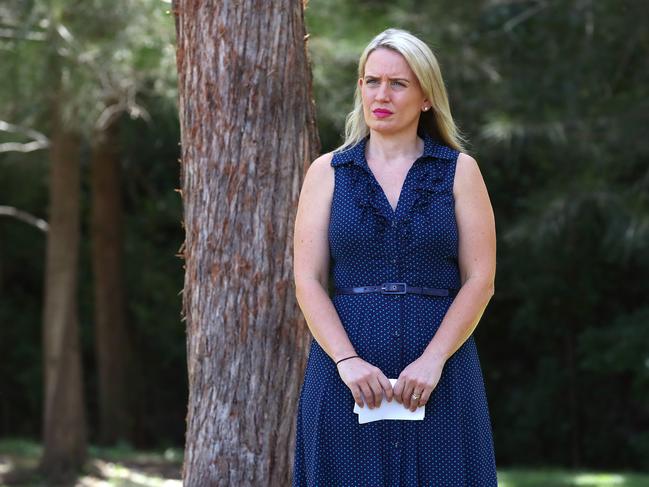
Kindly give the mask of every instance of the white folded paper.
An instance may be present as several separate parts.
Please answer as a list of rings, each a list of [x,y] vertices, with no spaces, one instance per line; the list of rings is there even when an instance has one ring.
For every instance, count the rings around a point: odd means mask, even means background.
[[[380,407],[371,409],[365,404],[362,408],[355,404],[353,412],[358,414],[359,423],[362,424],[379,420],[423,420],[425,415],[425,406],[420,406],[413,412],[408,409],[402,404],[398,403],[394,398],[390,403],[386,398],[384,394]],[[393,387],[398,379],[389,379]]]

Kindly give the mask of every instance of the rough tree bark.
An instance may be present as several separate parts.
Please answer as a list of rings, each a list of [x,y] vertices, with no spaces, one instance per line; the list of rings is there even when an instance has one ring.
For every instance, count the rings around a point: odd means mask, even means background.
[[[304,171],[319,149],[311,91],[311,76],[307,56],[302,2],[297,0],[245,0],[236,2],[176,0],[173,7],[176,18],[180,117],[182,140],[181,181],[186,235],[182,253],[186,262],[182,312],[186,321],[189,397],[183,478],[186,486],[290,485],[296,407],[310,336],[296,302],[292,281],[292,245],[294,216]]]
[[[50,150],[50,186],[49,231],[47,235],[44,308],[43,315],[43,368],[45,389],[43,411],[43,455],[39,466],[42,472],[52,481],[73,476],[84,463],[86,456],[86,422],[84,406],[77,303],[79,242],[80,238],[80,136],[66,129],[60,117],[59,101],[54,101],[52,113],[52,130]]]
[[[91,173],[91,192],[92,196],[91,227],[94,304],[95,346],[97,360],[99,399],[99,441],[103,444],[115,444],[119,439],[133,441],[128,392],[129,388],[127,371],[131,369],[130,364],[131,350],[125,318],[124,285],[122,268],[123,264],[122,211],[120,188],[120,162],[118,149],[119,124],[118,117],[113,117],[106,125],[94,133]]]

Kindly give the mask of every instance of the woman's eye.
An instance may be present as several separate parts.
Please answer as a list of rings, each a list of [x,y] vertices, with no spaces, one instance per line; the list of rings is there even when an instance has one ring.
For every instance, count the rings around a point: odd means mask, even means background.
[[[390,86],[402,87],[407,86],[403,83],[399,81],[392,81]],[[375,85],[379,84],[379,80],[375,79],[367,79],[366,82],[369,85]]]

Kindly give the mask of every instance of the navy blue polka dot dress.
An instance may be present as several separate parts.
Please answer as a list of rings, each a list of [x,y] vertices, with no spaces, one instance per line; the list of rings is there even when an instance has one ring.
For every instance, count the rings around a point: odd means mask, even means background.
[[[472,335],[446,362],[440,380],[427,403],[424,421],[385,420],[359,424],[351,392],[339,376],[335,364],[313,338],[301,391],[297,416],[293,486],[325,487],[380,486],[491,487],[497,484],[491,424],[476,344]],[[347,150],[335,153],[331,163],[335,170],[335,182],[329,228],[331,273],[336,287],[352,287],[402,281],[414,286],[458,289],[461,283],[458,267],[458,233],[454,212],[453,183],[458,152],[440,143],[427,134],[419,133],[424,140],[424,152],[408,171],[395,212],[368,166],[365,155],[366,138]],[[331,299],[358,356],[381,369],[387,378],[396,378],[407,365],[419,357],[433,337],[454,298],[411,294],[393,295],[371,293],[351,295],[337,294]]]

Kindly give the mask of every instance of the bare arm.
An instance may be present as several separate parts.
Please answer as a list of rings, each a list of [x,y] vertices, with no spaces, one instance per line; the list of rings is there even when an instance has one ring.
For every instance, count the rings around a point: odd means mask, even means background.
[[[473,332],[482,316],[485,309],[494,293],[494,284],[496,268],[496,239],[494,215],[486,187],[475,159],[462,153],[458,158],[454,188],[456,218],[459,232],[459,264],[462,286],[434,337],[423,354],[440,357],[444,362],[464,343]]]
[[[295,225],[294,240],[294,275],[297,299],[312,334],[324,351],[335,361],[357,354],[349,340],[326,290],[327,286],[329,259],[329,252],[327,234],[334,181],[333,169],[330,165],[332,154],[325,154],[314,161],[307,172],[300,195]]]
[[[313,336],[326,353],[335,361],[357,354],[326,291],[328,278],[329,258],[328,230],[334,183],[334,170],[330,164],[333,155],[329,153],[319,157],[311,165],[305,177],[299,200],[294,233],[294,276],[297,300]],[[357,404],[363,406],[362,393],[370,408],[380,405],[384,390],[390,401],[392,397],[392,388],[389,381],[378,368],[366,362],[361,357],[340,362],[338,369],[341,378],[349,388]]]
[[[454,186],[455,211],[459,235],[459,267],[462,286],[430,343],[420,357],[403,370],[394,388],[395,399],[412,410],[427,403],[440,378],[445,362],[457,351],[473,332],[494,292],[494,283],[496,264],[496,244],[495,221],[487,190],[476,161],[464,153],[458,157]],[[419,400],[412,399],[413,392],[421,395]]]

